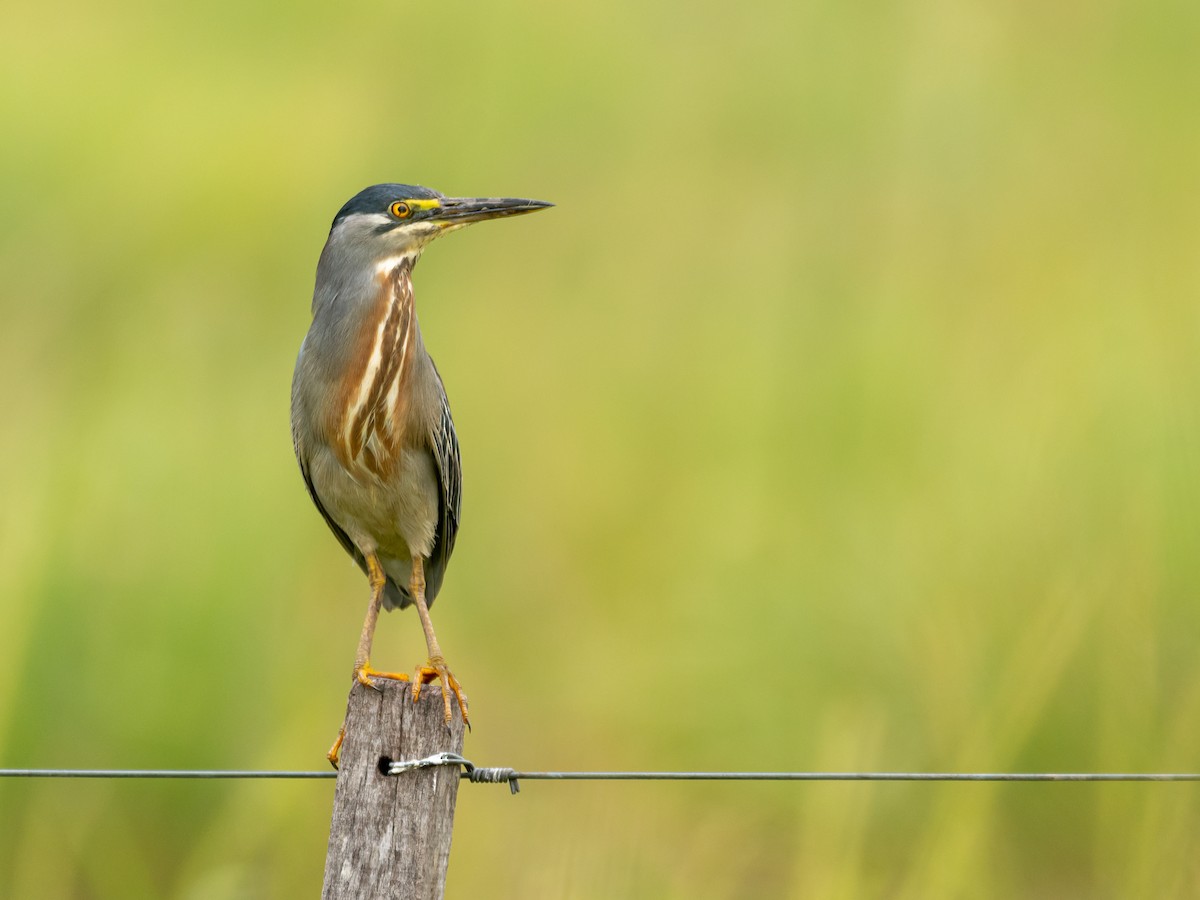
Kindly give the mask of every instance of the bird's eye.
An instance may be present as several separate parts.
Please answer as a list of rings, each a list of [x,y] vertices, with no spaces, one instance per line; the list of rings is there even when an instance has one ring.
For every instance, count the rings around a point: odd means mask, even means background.
[[[411,208],[406,202],[398,201],[391,204],[390,212],[394,217],[403,219],[409,217],[411,213]]]

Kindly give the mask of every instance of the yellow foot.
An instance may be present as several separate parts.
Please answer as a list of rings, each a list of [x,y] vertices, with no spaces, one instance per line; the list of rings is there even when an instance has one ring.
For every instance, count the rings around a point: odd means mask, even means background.
[[[368,661],[355,669],[355,680],[374,690],[383,690],[370,679],[381,678],[405,682],[409,682],[409,675],[405,673],[384,672],[374,669]],[[333,745],[327,754],[327,758],[336,770],[338,767],[340,750],[345,738],[345,726],[344,723]]]
[[[360,683],[375,690],[382,690],[369,679],[376,678],[381,678],[407,682],[410,677],[405,673],[386,672],[375,670],[368,661],[355,670],[355,678]]]
[[[345,738],[345,726],[343,725],[334,743],[328,753],[327,758],[335,770],[338,769],[339,763],[340,750]]]
[[[440,679],[444,706],[445,720],[448,725],[452,718],[452,710],[450,695],[452,691],[461,710],[464,723],[470,729],[467,698],[459,683],[450,671],[442,657],[432,657],[426,665],[417,669],[412,678],[412,689],[414,703],[419,699],[422,686],[430,683],[435,679]]]

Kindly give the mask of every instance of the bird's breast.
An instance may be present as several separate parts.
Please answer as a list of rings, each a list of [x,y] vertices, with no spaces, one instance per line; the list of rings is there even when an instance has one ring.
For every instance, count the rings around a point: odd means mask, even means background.
[[[404,446],[414,345],[417,341],[410,265],[401,264],[380,271],[376,279],[377,297],[358,329],[351,357],[327,425],[327,432],[336,457],[353,476],[365,475],[387,481],[396,470]]]

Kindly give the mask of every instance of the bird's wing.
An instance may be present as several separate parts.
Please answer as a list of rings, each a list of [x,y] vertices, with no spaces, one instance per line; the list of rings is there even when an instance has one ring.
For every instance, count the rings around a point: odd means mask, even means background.
[[[433,547],[425,568],[427,602],[431,604],[439,591],[448,561],[452,553],[459,526],[461,506],[461,460],[459,446],[447,398],[439,374],[438,381],[441,391],[441,416],[433,431],[431,449],[439,477],[439,515]]]
[[[365,574],[367,570],[364,556],[347,534],[333,519],[326,510],[315,487],[311,476],[307,457],[298,441],[295,446],[296,454],[304,481],[311,499],[330,529],[348,554],[350,554]]]

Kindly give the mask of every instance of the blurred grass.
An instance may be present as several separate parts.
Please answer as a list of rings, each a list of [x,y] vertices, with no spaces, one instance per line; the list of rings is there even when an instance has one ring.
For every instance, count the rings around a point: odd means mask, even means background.
[[[557,202],[552,213],[456,235],[422,260],[416,283],[424,333],[450,388],[466,466],[465,525],[438,614],[439,632],[473,699],[472,759],[529,768],[1194,770],[1200,757],[1200,476],[1200,166],[1199,11],[1177,1],[1039,7],[914,1],[901,4],[395,4],[173,7],[66,2],[9,9],[0,44],[0,410],[0,765],[316,768],[340,718],[366,589],[308,504],[291,456],[286,397],[318,252],[337,206],[366,183],[402,179],[457,193],[532,195]],[[478,787],[461,795],[448,893],[456,897],[1190,897],[1200,891],[1200,804],[1193,786],[808,785],[793,786],[530,785],[520,797]],[[312,895],[320,881],[331,791],[322,785],[0,783],[0,897],[277,898]],[[396,614],[379,629],[377,660],[407,667],[424,652],[415,620]]]

